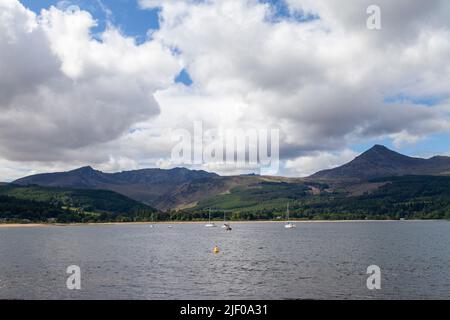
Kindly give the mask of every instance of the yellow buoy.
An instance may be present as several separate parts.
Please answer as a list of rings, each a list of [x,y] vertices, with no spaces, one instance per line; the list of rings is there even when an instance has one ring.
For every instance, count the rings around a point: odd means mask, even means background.
[[[221,251],[220,250],[216,245],[213,249],[213,253],[216,254],[217,254]]]

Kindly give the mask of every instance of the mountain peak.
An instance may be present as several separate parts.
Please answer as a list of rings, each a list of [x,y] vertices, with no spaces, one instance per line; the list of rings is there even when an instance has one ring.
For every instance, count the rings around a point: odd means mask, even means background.
[[[436,158],[428,160],[417,158],[407,156],[394,151],[382,145],[376,145],[360,155],[350,162],[342,166],[333,169],[321,171],[311,176],[312,179],[335,180],[357,180],[364,181],[377,178],[406,175],[439,175],[450,171],[450,158]]]
[[[87,173],[96,172],[96,170],[95,170],[90,166],[85,166],[74,170],[72,170],[69,172],[76,173]]]
[[[369,150],[377,151],[388,151],[393,152],[393,151],[386,147],[386,146],[378,144],[374,145],[371,149],[368,150],[371,151]]]
[[[358,156],[353,162],[364,161],[379,161],[383,162],[390,161],[398,161],[402,162],[407,161],[414,161],[416,158],[409,157],[392,150],[382,145],[375,145],[370,149]]]
[[[367,154],[371,154],[375,153],[380,154],[399,154],[383,145],[376,144],[371,148],[362,154],[362,155]]]

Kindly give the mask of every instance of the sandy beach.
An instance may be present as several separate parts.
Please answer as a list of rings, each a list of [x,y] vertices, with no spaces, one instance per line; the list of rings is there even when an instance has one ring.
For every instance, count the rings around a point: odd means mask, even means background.
[[[0,228],[29,228],[42,227],[51,226],[48,224],[0,224]]]

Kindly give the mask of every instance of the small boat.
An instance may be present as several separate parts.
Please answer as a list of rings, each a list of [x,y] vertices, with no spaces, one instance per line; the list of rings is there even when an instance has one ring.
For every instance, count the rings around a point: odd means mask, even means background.
[[[169,225],[168,228],[173,228],[173,226],[171,225]]]
[[[206,226],[204,227],[216,227],[218,226],[213,223],[208,223],[204,225]]]
[[[209,211],[209,221],[206,225],[205,223],[205,227],[217,227],[217,226],[216,224],[211,222],[211,211]]]
[[[289,202],[287,205],[287,221],[285,225],[285,229],[292,229],[296,228],[296,224],[292,222],[289,221]]]
[[[227,231],[231,231],[232,229],[230,225],[226,222],[226,214],[224,211],[224,224],[222,225],[222,229],[226,230]]]
[[[285,228],[288,229],[292,229],[296,228],[296,225],[294,223],[290,222],[289,222],[285,224]]]

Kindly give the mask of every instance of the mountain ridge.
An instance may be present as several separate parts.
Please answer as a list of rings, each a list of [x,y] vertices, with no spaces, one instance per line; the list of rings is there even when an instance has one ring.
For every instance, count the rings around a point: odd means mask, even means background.
[[[306,178],[267,177],[256,175],[224,176],[200,170],[190,170],[186,168],[161,169],[155,168],[109,173],[105,173],[88,166],[65,172],[47,173],[25,177],[14,181],[13,184],[24,185],[35,185],[50,187],[110,190],[126,196],[134,200],[139,201],[161,210],[177,209],[194,206],[198,203],[210,197],[230,192],[232,188],[256,186],[263,181],[298,183],[307,183],[322,182],[337,185],[343,182],[355,185],[354,192],[358,193],[370,191],[380,187],[380,183],[368,183],[371,179],[400,176],[415,175],[427,175],[431,176],[450,175],[450,157],[436,156],[429,159],[410,157],[391,150],[381,145],[376,145],[349,162],[336,168],[320,171]]]
[[[158,199],[181,185],[201,179],[218,177],[217,174],[199,170],[190,170],[185,168],[163,169],[146,169],[108,173],[96,170],[89,166],[71,170],[72,171],[39,174],[26,177],[13,181],[13,184],[24,186],[29,185],[37,185],[47,187],[72,188],[79,189],[96,189],[113,191],[124,195],[134,200],[142,202],[151,205]]]

